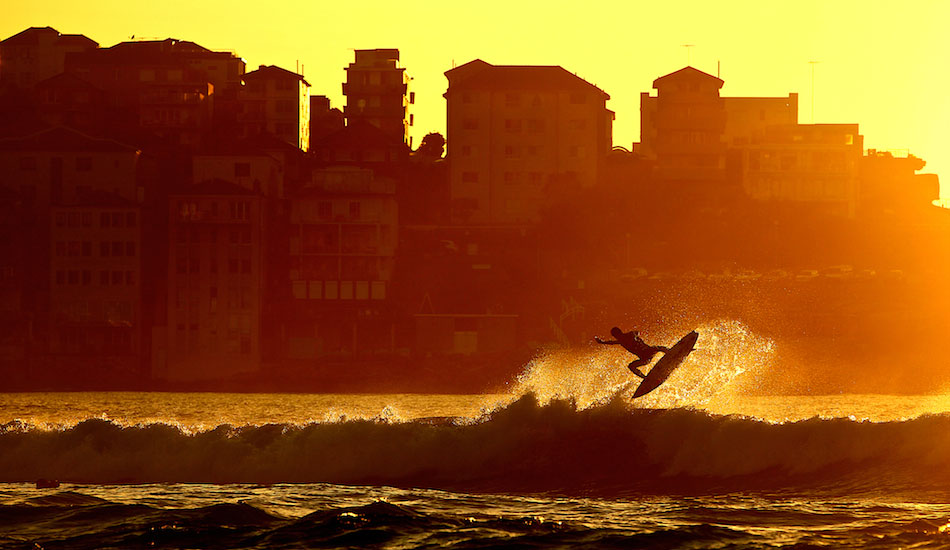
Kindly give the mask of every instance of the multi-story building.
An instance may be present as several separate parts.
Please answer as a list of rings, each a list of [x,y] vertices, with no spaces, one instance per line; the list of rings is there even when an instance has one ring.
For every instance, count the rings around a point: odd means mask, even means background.
[[[48,124],[55,126],[67,126],[97,135],[102,135],[109,129],[105,123],[110,115],[108,111],[108,99],[104,91],[88,82],[70,73],[61,73],[35,84],[35,99],[39,116]]]
[[[584,187],[593,186],[598,180],[604,159],[611,149],[613,112],[605,108],[609,94],[558,66],[495,66],[478,59],[445,72],[449,82],[447,93],[447,136],[453,220],[478,224],[523,224],[537,221],[546,196],[546,185],[554,183]]]
[[[408,83],[410,79],[403,68],[399,66],[399,49],[394,49],[355,50],[355,61],[346,67],[347,79],[343,86],[343,93],[346,97],[344,113],[348,125],[358,121],[365,121],[382,130],[394,139],[400,140],[411,147],[411,140],[408,133],[414,119],[408,112],[408,105],[414,103],[414,93],[408,93]]]
[[[198,182],[214,180],[222,180],[232,182],[245,189],[271,198],[284,198],[285,168],[283,162],[264,151],[249,147],[237,146],[233,147],[225,147],[195,155],[192,161],[192,173],[193,181]]]
[[[372,170],[353,167],[315,169],[311,184],[300,191],[290,204],[290,288],[295,305],[292,319],[287,322],[286,356],[292,359],[310,359],[325,356],[348,356],[392,347],[391,339],[378,337],[392,334],[392,318],[384,313],[389,297],[397,241],[398,217],[393,180],[376,176]]]
[[[234,90],[244,66],[243,61],[230,53],[210,51],[192,42],[169,39],[161,41],[123,42],[113,46],[70,55],[66,59],[66,71],[103,89],[107,94],[110,110],[108,123],[111,133],[126,133],[134,131],[142,139],[157,137],[173,145],[196,147],[212,129],[213,103],[212,94],[216,92],[215,83],[220,82],[224,90]]]
[[[344,116],[341,110],[337,108],[331,108],[330,99],[326,96],[310,96],[310,131],[311,145],[344,128],[345,124]]]
[[[212,180],[195,184],[171,193],[169,197],[169,225],[166,327],[164,331],[157,330],[153,343],[153,377],[174,382],[208,379],[224,379],[259,369],[261,358],[261,326],[265,218],[260,195],[228,181]]]
[[[831,124],[799,125],[772,125],[759,137],[739,149],[742,169],[741,181],[746,194],[756,200],[769,201],[783,201],[809,205],[831,214],[847,217],[855,217],[859,195],[860,163],[863,151],[863,139],[857,124]]]
[[[649,159],[655,159],[659,178],[665,181],[700,183],[720,182],[724,179],[726,164],[726,145],[722,139],[726,126],[726,111],[724,102],[718,93],[725,81],[691,67],[686,67],[680,70],[658,78],[652,83],[658,94],[652,97],[648,92],[641,93],[641,142],[637,151]]]
[[[310,144],[310,113],[309,84],[302,75],[274,66],[261,65],[258,70],[244,74],[245,87],[240,94],[242,107],[239,117],[245,137],[255,136],[266,132],[276,136],[304,151],[308,151]]]
[[[860,160],[859,206],[858,213],[861,217],[887,217],[894,219],[919,217],[921,210],[928,208],[939,198],[939,181],[936,174],[916,174],[926,166],[925,161],[905,151],[881,151],[870,149]]]
[[[6,380],[14,381],[27,375],[25,367],[32,325],[32,316],[29,312],[29,305],[26,300],[25,285],[28,274],[26,255],[27,250],[30,245],[29,214],[24,208],[20,194],[6,187],[0,187],[0,375]]]
[[[136,375],[141,365],[142,334],[141,287],[141,214],[139,205],[112,193],[92,192],[83,195],[70,205],[57,205],[52,207],[50,230],[50,287],[49,352],[56,372],[69,377],[66,371],[80,372],[87,382],[109,383],[119,377],[129,379]]]
[[[12,84],[24,89],[31,89],[39,82],[63,72],[66,54],[87,52],[98,48],[98,43],[81,34],[63,34],[50,27],[31,27],[0,42],[0,84]]]
[[[35,207],[38,213],[46,215],[50,204],[64,205],[75,204],[82,194],[92,191],[110,192],[132,202],[140,202],[144,193],[137,180],[139,152],[136,148],[114,140],[97,138],[66,127],[54,127],[16,138],[0,139],[0,176],[7,186],[19,191],[25,204]]]
[[[798,93],[789,93],[788,97],[726,97],[722,98],[726,114],[726,121],[722,136],[723,141],[727,147],[741,146],[761,136],[769,126],[798,124]]]

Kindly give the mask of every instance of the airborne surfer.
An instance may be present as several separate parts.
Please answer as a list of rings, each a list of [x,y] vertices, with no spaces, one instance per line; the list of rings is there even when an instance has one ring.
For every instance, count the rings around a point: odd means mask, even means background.
[[[634,330],[627,332],[623,332],[619,327],[613,327],[610,332],[615,340],[604,340],[598,337],[594,338],[597,343],[607,345],[620,345],[625,349],[636,356],[637,359],[629,363],[628,368],[636,375],[642,378],[647,378],[639,369],[640,367],[649,363],[658,352],[668,353],[669,348],[662,346],[651,346],[645,343],[640,337],[638,331]]]

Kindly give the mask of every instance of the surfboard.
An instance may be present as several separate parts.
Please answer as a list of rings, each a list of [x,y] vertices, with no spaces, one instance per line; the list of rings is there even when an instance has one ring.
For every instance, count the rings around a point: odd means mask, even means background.
[[[652,391],[665,382],[671,374],[686,358],[693,350],[699,335],[697,331],[693,331],[680,339],[652,368],[646,377],[642,381],[635,392],[633,398],[642,396]]]

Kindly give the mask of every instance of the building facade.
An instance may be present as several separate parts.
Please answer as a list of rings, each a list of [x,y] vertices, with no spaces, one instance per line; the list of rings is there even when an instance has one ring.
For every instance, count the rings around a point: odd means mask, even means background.
[[[408,92],[408,84],[410,80],[403,67],[399,67],[399,49],[394,49],[355,50],[355,61],[345,68],[347,74],[343,89],[346,100],[344,115],[348,125],[361,120],[381,129],[388,135],[410,146],[409,127],[414,123],[408,111],[409,105],[414,102],[413,94]]]
[[[239,117],[245,137],[252,137],[266,132],[274,135],[306,152],[310,145],[310,105],[309,92],[310,84],[300,75],[275,66],[260,65],[260,69],[244,74],[245,86],[241,93],[241,113]]]
[[[61,376],[69,376],[69,371],[82,372],[82,377],[106,384],[117,378],[130,379],[138,375],[141,366],[142,332],[141,258],[142,252],[140,205],[109,193],[91,193],[69,206],[54,205],[51,212],[49,285],[50,291],[50,309],[48,338],[52,367]]]
[[[228,181],[212,180],[193,185],[169,195],[169,225],[166,328],[163,341],[153,342],[153,377],[173,382],[183,382],[207,379],[225,380],[231,377],[254,372],[260,369],[262,296],[265,265],[263,261],[265,233],[264,212],[260,196]]]
[[[31,27],[0,42],[0,84],[11,84],[23,89],[31,89],[39,82],[63,72],[66,58],[68,54],[87,52],[98,48],[98,43],[81,34],[63,34],[50,27]]]
[[[447,93],[447,137],[453,219],[458,222],[481,224],[523,224],[537,222],[544,204],[548,185],[593,186],[598,180],[604,159],[611,149],[613,112],[606,108],[607,93],[558,66],[494,66],[479,59],[445,72],[449,82]]]
[[[394,181],[375,175],[372,170],[354,167],[333,167],[314,170],[311,183],[290,202],[290,248],[289,281],[294,306],[287,322],[285,350],[289,359],[315,359],[321,357],[353,357],[365,352],[393,349],[391,339],[385,336],[393,334],[392,318],[387,313],[397,244],[398,218]]]
[[[859,198],[860,163],[863,152],[863,139],[857,124],[832,124],[796,125],[770,126],[763,135],[740,148],[742,171],[741,181],[746,194],[754,199],[764,201],[786,201],[814,207],[833,215],[855,217]]]

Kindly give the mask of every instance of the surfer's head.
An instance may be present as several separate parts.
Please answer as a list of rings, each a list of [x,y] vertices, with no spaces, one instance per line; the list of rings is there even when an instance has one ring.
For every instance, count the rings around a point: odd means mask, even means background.
[[[613,327],[610,331],[610,333],[613,337],[618,338],[623,335],[623,331],[618,327]]]

